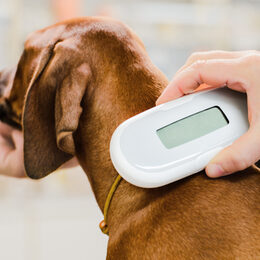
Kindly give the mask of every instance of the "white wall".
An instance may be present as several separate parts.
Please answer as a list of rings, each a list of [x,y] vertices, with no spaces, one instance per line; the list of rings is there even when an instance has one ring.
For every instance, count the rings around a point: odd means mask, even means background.
[[[108,237],[101,232],[99,228],[99,223],[103,218],[102,214],[97,205],[88,183],[85,173],[78,167],[71,170],[63,170],[53,174],[40,181],[24,180],[18,180],[5,177],[0,177],[0,259],[7,260],[54,260],[58,259],[67,260],[105,259],[106,253],[106,249]]]

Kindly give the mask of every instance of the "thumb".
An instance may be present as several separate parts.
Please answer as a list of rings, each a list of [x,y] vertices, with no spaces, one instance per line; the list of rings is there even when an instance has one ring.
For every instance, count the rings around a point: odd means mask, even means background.
[[[258,126],[252,127],[242,136],[238,139],[231,145],[226,148],[220,152],[211,160],[206,168],[206,174],[210,177],[214,178],[230,174],[234,172],[243,170],[250,166],[260,159],[260,123]]]

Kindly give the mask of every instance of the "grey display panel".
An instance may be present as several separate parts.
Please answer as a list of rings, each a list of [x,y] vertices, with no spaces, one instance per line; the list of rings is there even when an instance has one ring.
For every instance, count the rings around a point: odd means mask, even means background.
[[[169,149],[186,143],[193,140],[203,136],[225,126],[229,123],[226,117],[222,111],[219,107],[214,107],[207,109],[189,116],[185,118],[172,123],[164,127],[157,130],[157,134],[164,146]]]

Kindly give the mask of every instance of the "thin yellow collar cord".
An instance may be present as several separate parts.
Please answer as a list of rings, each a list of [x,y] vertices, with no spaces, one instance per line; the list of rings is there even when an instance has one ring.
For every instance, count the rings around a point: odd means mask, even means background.
[[[107,218],[109,207],[112,200],[114,194],[122,178],[120,175],[118,175],[111,187],[109,192],[107,196],[104,208],[104,220],[101,221],[99,225],[100,228],[103,233],[108,235],[109,233],[108,231]]]

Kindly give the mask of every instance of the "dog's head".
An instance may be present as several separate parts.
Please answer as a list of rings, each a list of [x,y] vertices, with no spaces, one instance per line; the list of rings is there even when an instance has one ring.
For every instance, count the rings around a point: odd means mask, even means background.
[[[26,41],[24,51],[20,59],[10,93],[7,100],[9,113],[14,121],[22,125],[24,136],[24,158],[25,168],[28,176],[36,179],[41,178],[52,172],[75,155],[74,135],[78,127],[81,115],[88,108],[91,98],[96,100],[94,105],[98,110],[105,103],[104,99],[111,103],[115,102],[124,103],[126,98],[130,102],[134,103],[137,108],[134,112],[138,112],[138,99],[132,94],[140,91],[142,83],[153,87],[153,91],[147,90],[147,95],[142,98],[146,100],[147,108],[154,105],[155,99],[160,93],[162,88],[167,84],[167,80],[157,68],[153,66],[140,40],[129,28],[117,21],[103,18],[84,18],[57,24],[34,33]],[[139,108],[143,110],[144,106]]]

